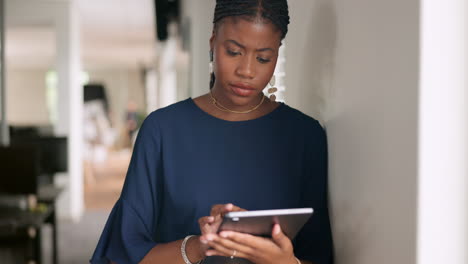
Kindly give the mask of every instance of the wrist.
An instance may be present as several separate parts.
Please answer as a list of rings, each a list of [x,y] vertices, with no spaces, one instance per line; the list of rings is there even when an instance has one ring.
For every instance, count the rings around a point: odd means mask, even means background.
[[[204,257],[204,252],[202,248],[202,245],[200,241],[200,236],[193,236],[187,241],[186,252],[187,256],[192,263],[196,263],[203,259]]]
[[[292,260],[291,264],[302,264],[302,263],[297,257],[293,256],[293,262]]]
[[[289,260],[284,262],[284,263],[293,264],[302,264],[302,263],[298,258],[293,255],[293,256],[289,258]]]

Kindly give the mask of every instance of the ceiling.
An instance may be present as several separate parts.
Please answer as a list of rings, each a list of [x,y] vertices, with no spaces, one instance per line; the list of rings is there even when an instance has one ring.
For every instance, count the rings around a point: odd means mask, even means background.
[[[77,11],[79,16],[81,37],[81,48],[82,62],[85,68],[139,68],[145,65],[151,65],[154,59],[156,51],[156,43],[153,0],[77,0]],[[52,27],[41,25],[27,25],[6,29],[6,55],[8,66],[14,67],[41,68],[53,67],[55,60],[55,33]]]

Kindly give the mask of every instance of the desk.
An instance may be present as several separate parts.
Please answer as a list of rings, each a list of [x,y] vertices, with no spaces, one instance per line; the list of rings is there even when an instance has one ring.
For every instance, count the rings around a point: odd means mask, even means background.
[[[11,258],[16,264],[20,257],[25,260],[23,262],[32,261],[36,263],[40,263],[40,251],[36,245],[40,245],[40,237],[38,231],[46,220],[52,213],[53,209],[46,206],[40,211],[32,211],[13,208],[0,208],[0,246],[4,245],[8,248],[12,248]],[[15,244],[18,251],[15,255]],[[25,250],[27,254],[23,254]]]
[[[38,192],[38,202],[45,204],[52,209],[52,211],[49,216],[45,219],[45,223],[51,224],[52,228],[52,244],[53,242],[52,248],[53,250],[52,255],[52,259],[54,264],[58,264],[58,234],[56,214],[56,200],[63,189],[56,187],[52,184],[48,185],[43,185],[39,187]],[[40,252],[41,247],[41,243],[38,243],[37,246]],[[40,228],[39,233],[40,235]]]
[[[63,189],[50,185],[42,185],[38,187],[37,197],[37,201],[41,204],[45,205],[45,210],[41,212],[33,212],[16,208],[0,208],[0,245],[3,240],[8,248],[8,242],[17,242],[20,248],[26,251],[29,258],[33,260],[37,263],[41,263],[42,256],[41,227],[45,224],[51,224],[52,234],[52,260],[54,264],[58,264],[58,233],[56,211],[56,200]],[[30,232],[34,233],[32,238]]]

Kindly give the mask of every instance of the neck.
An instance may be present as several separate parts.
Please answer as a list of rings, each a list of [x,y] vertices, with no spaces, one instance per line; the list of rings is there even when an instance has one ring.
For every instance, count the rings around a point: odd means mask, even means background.
[[[212,97],[215,99],[219,106],[226,108],[229,110],[242,112],[251,110],[255,108],[256,109],[261,106],[262,102],[263,104],[264,97],[263,93],[258,94],[258,95],[251,98],[245,98],[245,100],[240,99],[242,100],[236,101],[232,100],[228,97],[222,91],[221,93],[219,89],[213,88],[211,92]]]

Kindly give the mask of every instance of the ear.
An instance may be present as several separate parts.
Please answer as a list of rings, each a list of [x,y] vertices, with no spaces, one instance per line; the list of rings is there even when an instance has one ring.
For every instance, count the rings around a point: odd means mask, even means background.
[[[214,44],[216,36],[215,33],[214,29],[213,28],[212,34],[209,40],[210,50],[212,50],[213,52],[214,48]]]

